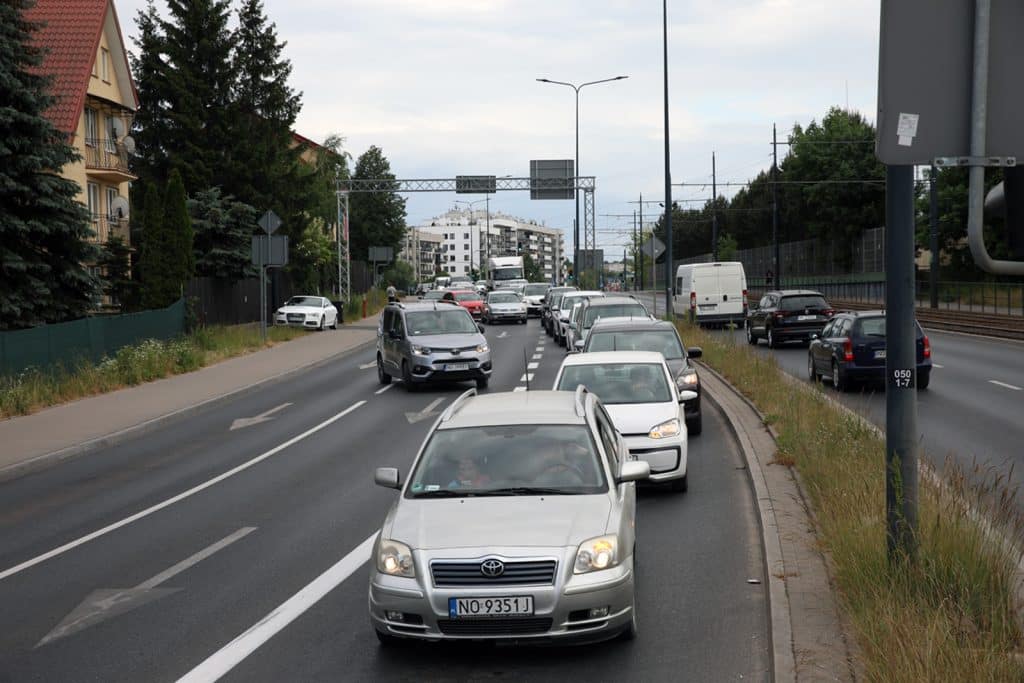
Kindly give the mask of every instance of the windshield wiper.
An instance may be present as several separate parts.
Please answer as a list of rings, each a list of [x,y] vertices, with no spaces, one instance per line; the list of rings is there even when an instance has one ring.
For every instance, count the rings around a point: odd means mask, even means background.
[[[413,498],[440,498],[463,497],[474,495],[476,495],[476,493],[472,491],[460,490],[454,490],[438,489],[440,490],[425,491],[413,494]]]
[[[475,495],[485,496],[524,495],[572,495],[579,492],[563,488],[541,487],[505,487],[480,491]]]

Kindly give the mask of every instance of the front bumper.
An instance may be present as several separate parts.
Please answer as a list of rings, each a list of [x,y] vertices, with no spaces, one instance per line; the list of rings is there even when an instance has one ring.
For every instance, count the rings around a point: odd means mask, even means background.
[[[476,640],[541,643],[594,642],[614,637],[628,625],[632,617],[634,594],[633,556],[629,556],[616,568],[575,576],[572,571],[576,547],[553,549],[558,556],[554,584],[528,585],[436,587],[430,577],[429,560],[419,551],[414,551],[417,574],[415,579],[388,576],[371,569],[368,596],[370,618],[374,628],[383,633],[413,639],[433,641],[459,641]],[[449,613],[449,598],[476,598],[503,597],[529,595],[533,597],[534,615],[525,617],[452,618]],[[521,554],[492,553],[472,558],[452,558],[447,552],[444,560],[495,557],[503,560],[536,559],[537,548],[523,548]],[[608,615],[590,619],[589,609],[607,608]],[[402,614],[402,620],[388,619],[389,612]]]
[[[646,461],[650,464],[651,474],[649,481],[656,483],[672,481],[687,476],[687,438],[682,436],[668,439],[652,439],[645,435],[627,435],[625,439],[630,455]]]
[[[518,321],[526,319],[528,316],[528,312],[518,311],[495,311],[493,310],[489,312],[488,316],[491,321]]]
[[[289,320],[283,316],[275,316],[274,321],[274,325],[279,326],[284,326],[308,328],[318,328],[320,323],[320,319]]]

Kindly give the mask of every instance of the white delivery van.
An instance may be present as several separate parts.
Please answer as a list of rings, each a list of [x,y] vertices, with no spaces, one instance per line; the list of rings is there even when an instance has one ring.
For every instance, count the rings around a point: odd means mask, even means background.
[[[747,285],[743,265],[739,262],[715,262],[682,265],[677,268],[673,306],[675,316],[688,316],[690,320],[703,325],[725,324],[731,322],[743,326],[747,311]]]

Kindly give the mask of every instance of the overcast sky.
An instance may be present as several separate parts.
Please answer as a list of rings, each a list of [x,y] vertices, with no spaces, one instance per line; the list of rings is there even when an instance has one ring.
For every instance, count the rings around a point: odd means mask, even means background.
[[[608,258],[621,251],[626,240],[613,229],[631,225],[637,197],[661,200],[664,194],[662,4],[654,0],[265,0],[266,11],[277,27],[293,66],[292,85],[304,94],[297,132],[318,141],[335,132],[347,137],[347,149],[356,157],[373,144],[381,147],[399,178],[439,178],[467,175],[528,176],[530,160],[574,157],[574,93],[569,87],[538,83],[540,77],[579,83],[625,74],[629,79],[585,88],[580,94],[580,173],[596,176],[598,239]],[[770,165],[772,123],[778,123],[781,140],[794,124],[820,120],[831,105],[848,106],[875,120],[879,0],[669,0],[669,91],[672,182],[711,182],[711,152],[716,151],[719,182],[746,181]],[[565,228],[571,250],[572,201],[530,201],[527,193],[502,192],[492,196],[490,208]],[[408,221],[412,224],[451,209],[454,199],[477,199],[471,195],[408,194]],[[114,0],[130,47],[134,50],[135,17],[145,0]],[[674,200],[710,198],[709,187],[673,187]],[[659,207],[648,205],[645,219]],[[628,214],[625,219],[602,214]]]

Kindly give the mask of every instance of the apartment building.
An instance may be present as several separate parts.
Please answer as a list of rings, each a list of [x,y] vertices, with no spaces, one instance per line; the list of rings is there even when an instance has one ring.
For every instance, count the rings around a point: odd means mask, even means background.
[[[426,282],[432,280],[437,269],[444,266],[441,261],[442,247],[444,239],[441,234],[428,232],[417,227],[408,228],[398,259],[407,262],[413,267],[417,282]]]

